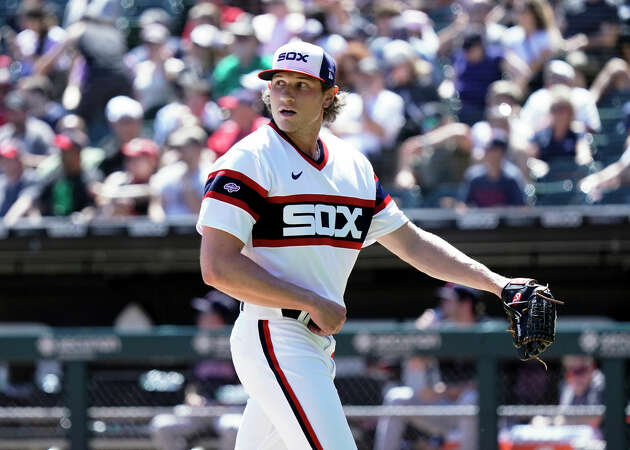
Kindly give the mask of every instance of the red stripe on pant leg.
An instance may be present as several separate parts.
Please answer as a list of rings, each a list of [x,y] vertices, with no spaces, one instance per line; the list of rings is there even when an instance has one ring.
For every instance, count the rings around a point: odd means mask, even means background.
[[[316,435],[304,411],[295,394],[289,384],[278,362],[273,349],[273,345],[271,339],[267,320],[263,320],[262,324],[265,342],[270,359],[273,366],[272,368],[279,378],[290,398],[288,400],[292,402],[299,415],[299,418],[303,423],[313,444],[317,450],[324,450]]]

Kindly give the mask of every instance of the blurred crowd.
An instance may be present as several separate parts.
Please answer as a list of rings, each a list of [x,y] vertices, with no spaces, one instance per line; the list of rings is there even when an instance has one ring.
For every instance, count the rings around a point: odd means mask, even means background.
[[[99,0],[26,0],[2,9],[0,39],[0,217],[7,226],[25,217],[69,216],[76,220],[147,215],[153,220],[197,213],[209,165],[245,135],[270,121],[260,97],[267,85],[256,77],[258,71],[269,68],[274,49],[295,38],[322,45],[338,62],[338,81],[347,104],[329,129],[370,158],[381,180],[403,207],[484,207],[562,204],[630,203],[630,149],[630,7],[614,0],[386,0],[263,0],[255,2],[189,0],[176,10],[161,9],[157,0],[135,9],[135,1]]]

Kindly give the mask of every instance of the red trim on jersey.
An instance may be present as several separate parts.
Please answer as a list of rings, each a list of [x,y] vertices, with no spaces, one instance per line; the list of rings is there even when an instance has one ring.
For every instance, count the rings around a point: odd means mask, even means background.
[[[316,435],[313,428],[308,419],[302,407],[279,364],[274,351],[269,331],[268,320],[262,320],[263,331],[266,347],[274,369],[290,398],[290,400],[297,411],[301,420],[305,426],[307,432],[317,450],[324,450]]]
[[[387,196],[375,207],[374,214],[375,215],[386,207],[391,201],[392,200],[390,195],[388,193]],[[374,174],[374,178],[375,182],[377,185],[381,182],[376,174]]]
[[[285,204],[288,203],[311,202],[319,202],[340,204],[372,208],[375,208],[375,200],[364,199],[353,197],[331,195],[315,194],[296,194],[298,195],[278,196],[273,196],[266,199],[269,203]]]
[[[341,240],[325,237],[312,237],[304,238],[299,237],[295,238],[273,239],[253,239],[252,243],[254,247],[281,247],[304,246],[313,246],[324,245],[341,248],[360,250],[362,247],[363,243],[354,241]]]
[[[323,159],[318,163],[300,149],[291,139],[286,133],[278,128],[276,124],[273,121],[268,124],[271,128],[275,130],[277,134],[292,146],[298,153],[301,156],[310,164],[317,169],[321,171],[327,163],[329,154],[327,147],[321,138],[317,138],[322,145]]]
[[[392,200],[390,195],[388,194],[379,205],[377,205],[374,211],[374,215],[375,215],[385,208],[391,201]]]
[[[211,198],[231,204],[238,207],[242,209],[252,216],[256,222],[259,218],[259,214],[255,213],[249,206],[248,204],[241,200],[230,196],[213,191],[210,191],[204,195],[204,199],[207,198]]]
[[[212,172],[208,175],[207,180],[213,177],[224,175],[232,178],[237,179],[245,184],[256,192],[263,197],[267,197],[268,191],[261,186],[256,182],[250,178],[240,172],[228,169],[221,169],[214,172]]]

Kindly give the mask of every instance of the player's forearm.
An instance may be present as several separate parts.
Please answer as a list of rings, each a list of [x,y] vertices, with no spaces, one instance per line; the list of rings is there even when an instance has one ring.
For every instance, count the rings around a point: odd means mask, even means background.
[[[313,292],[277,278],[248,258],[239,253],[234,255],[224,257],[219,254],[205,251],[202,246],[201,260],[202,275],[206,283],[242,301],[268,307],[293,309],[310,311],[312,304],[318,296]]]
[[[416,228],[420,238],[415,252],[410,261],[413,265],[419,268],[429,275],[442,280],[454,282],[493,293],[500,297],[502,288],[508,283],[508,279],[489,270],[486,266],[464,254],[453,246],[434,234]]]
[[[408,224],[395,231],[399,235],[392,239],[378,240],[402,259],[414,267],[430,276],[446,281],[453,282],[493,293],[500,297],[503,287],[508,283],[509,279],[493,272],[484,265],[466,255],[439,237],[433,234],[420,229],[412,224]]]

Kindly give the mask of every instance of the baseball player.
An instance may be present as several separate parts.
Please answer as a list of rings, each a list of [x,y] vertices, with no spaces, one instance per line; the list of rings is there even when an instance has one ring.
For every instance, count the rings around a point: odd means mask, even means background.
[[[433,277],[500,294],[510,280],[489,270],[436,236],[422,230],[411,223],[385,192],[367,159],[338,138],[322,130],[323,123],[333,121],[343,102],[335,82],[335,61],[319,46],[297,41],[286,44],[275,52],[271,69],[260,72],[259,77],[270,82],[263,98],[274,120],[247,136],[215,162],[208,177],[197,227],[202,237],[200,261],[204,281],[241,301],[240,312],[231,335],[232,358],[240,380],[250,396],[238,434],[236,450],[301,449],[350,450],[356,447],[333,382],[335,371],[333,335],[341,329],[347,317],[343,297],[347,280],[361,248],[377,241],[411,265]]]

